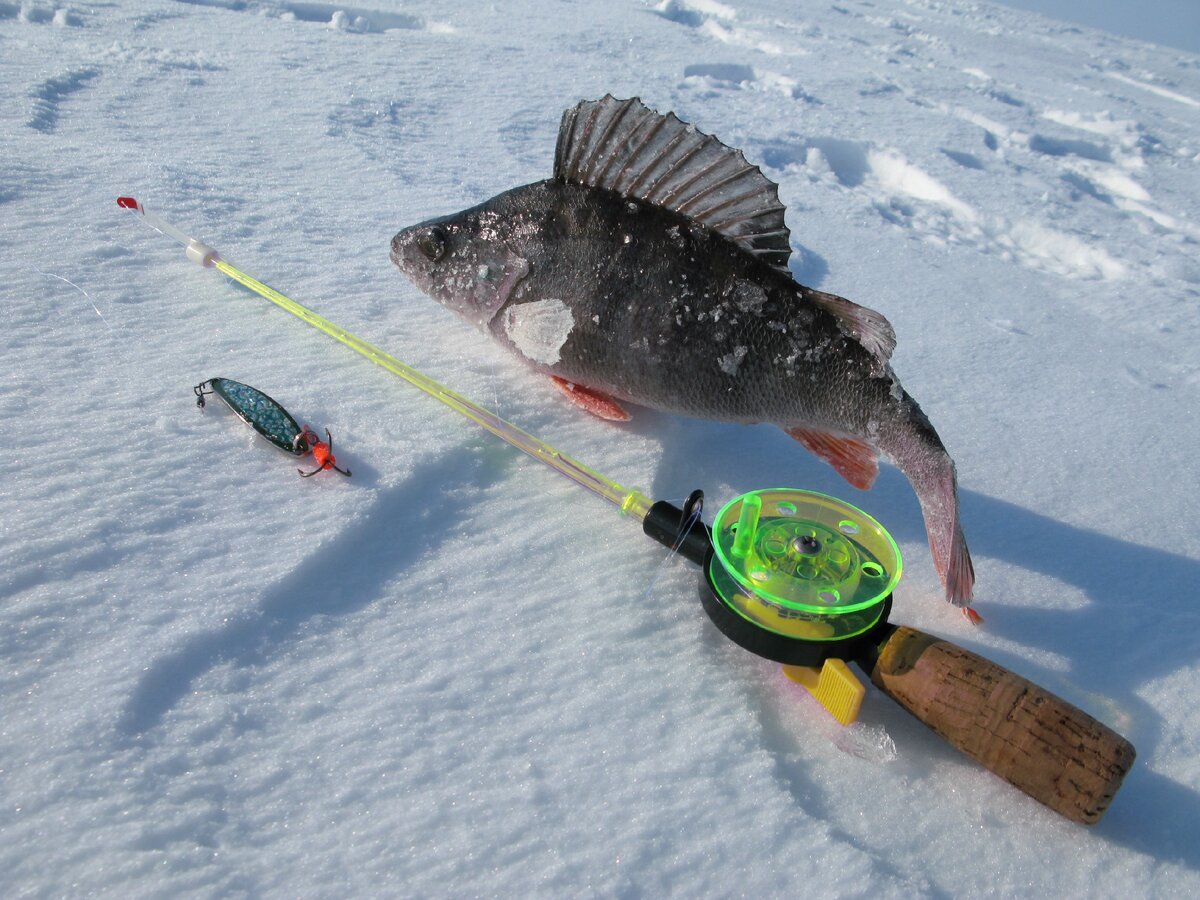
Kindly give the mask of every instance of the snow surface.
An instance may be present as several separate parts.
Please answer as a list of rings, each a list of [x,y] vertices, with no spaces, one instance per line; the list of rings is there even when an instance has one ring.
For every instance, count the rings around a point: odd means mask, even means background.
[[[1200,664],[1197,660],[1200,495],[1200,58],[979,2],[891,0],[458,4],[365,0],[360,8],[285,0],[0,4],[0,271],[4,284],[0,410],[8,444],[0,489],[0,863],[7,896],[784,896],[1196,896],[1200,891]],[[862,495],[777,430],[691,421],[645,411],[620,428],[579,413],[551,385],[410,286],[388,262],[388,239],[401,227],[549,175],[560,111],[604,92],[641,98],[737,145],[782,186],[798,279],[882,311],[899,334],[894,368],[930,415],[957,460],[985,627],[974,630],[941,599],[913,492],[894,468]],[[1047,686],[1128,735],[1140,756],[1106,818],[1093,830],[1069,824],[962,757],[872,688],[860,723],[844,731],[778,669],[723,640],[695,603],[695,573],[587,494],[218,274],[198,267],[113,202],[129,193],[252,273],[611,476],[667,499],[703,486],[713,506],[744,490],[789,484],[837,493],[890,527],[907,557],[892,619],[948,636]],[[339,460],[355,474],[309,478],[215,403],[198,412],[190,386],[215,375],[249,382],[334,437]]]

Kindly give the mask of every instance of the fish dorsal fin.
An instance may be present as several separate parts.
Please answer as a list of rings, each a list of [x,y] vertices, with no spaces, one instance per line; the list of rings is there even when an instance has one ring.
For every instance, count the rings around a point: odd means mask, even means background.
[[[853,336],[882,363],[886,363],[891,357],[896,345],[896,336],[892,325],[882,314],[840,296],[805,288],[805,296],[836,318],[844,331]]]
[[[560,180],[608,190],[680,213],[737,243],[742,249],[786,273],[791,249],[777,186],[738,152],[669,113],[662,116],[635,98],[622,101],[608,95],[599,101],[584,101],[565,111],[561,121],[555,157],[554,176]]]

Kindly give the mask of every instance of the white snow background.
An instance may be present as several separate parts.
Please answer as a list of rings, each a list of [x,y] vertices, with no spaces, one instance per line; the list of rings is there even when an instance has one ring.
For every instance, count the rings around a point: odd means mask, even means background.
[[[936,0],[445,3],[366,0],[361,8],[284,0],[0,4],[0,423],[0,892],[7,896],[1154,896],[1200,894],[1199,477],[1200,403],[1200,57],[984,3]],[[899,333],[894,366],[957,460],[984,628],[973,628],[942,600],[911,486],[888,465],[871,493],[856,492],[777,429],[691,421],[643,410],[619,428],[576,411],[547,383],[410,285],[388,262],[388,240],[401,227],[549,176],[561,110],[604,93],[642,98],[741,149],[782,187],[799,280],[882,311]],[[661,550],[612,509],[311,328],[184,255],[114,202],[127,193],[263,280],[614,478],[670,500],[704,487],[712,511],[737,492],[786,484],[831,492],[867,509],[894,533],[907,559],[892,618],[953,639],[1050,688],[1130,737],[1140,755],[1105,819],[1093,829],[1068,823],[962,756],[872,688],[859,724],[841,730],[798,685],[718,635],[697,605],[695,569]],[[213,375],[247,381],[334,437],[339,460],[355,473],[299,479],[295,460],[271,448],[216,402],[198,412],[190,387]]]

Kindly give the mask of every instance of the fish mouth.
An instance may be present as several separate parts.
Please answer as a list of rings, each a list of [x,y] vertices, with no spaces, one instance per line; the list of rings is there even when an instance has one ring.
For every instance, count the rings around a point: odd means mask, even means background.
[[[405,268],[403,251],[404,245],[403,239],[406,233],[402,231],[394,236],[391,241],[389,257],[392,263],[403,272]]]

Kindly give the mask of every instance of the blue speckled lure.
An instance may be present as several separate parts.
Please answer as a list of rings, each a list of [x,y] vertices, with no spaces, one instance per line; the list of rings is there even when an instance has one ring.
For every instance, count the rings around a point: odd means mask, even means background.
[[[308,477],[328,468],[349,476],[351,472],[338,467],[332,452],[332,437],[326,429],[327,441],[323,441],[306,425],[301,426],[277,401],[256,388],[230,379],[217,377],[208,380],[194,387],[198,407],[204,408],[206,396],[217,395],[247,424],[277,447],[296,456],[303,456],[311,452],[319,464],[318,468],[310,472],[299,471],[302,476]]]

